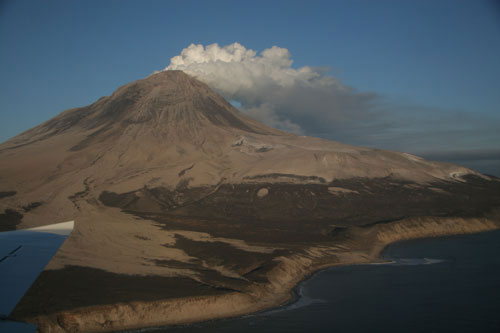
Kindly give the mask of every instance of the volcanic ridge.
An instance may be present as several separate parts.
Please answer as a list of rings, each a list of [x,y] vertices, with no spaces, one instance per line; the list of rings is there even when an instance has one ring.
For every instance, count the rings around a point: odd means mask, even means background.
[[[406,153],[358,147],[321,139],[294,135],[268,127],[244,115],[205,84],[181,71],[163,71],[124,86],[86,107],[70,109],[0,145],[0,230],[20,229],[74,219],[76,229],[16,309],[16,317],[38,323],[42,331],[75,330],[98,331],[187,322],[242,314],[278,305],[288,300],[293,286],[312,271],[331,265],[374,261],[383,247],[394,240],[491,230],[500,226],[500,180],[460,166],[431,161]]]

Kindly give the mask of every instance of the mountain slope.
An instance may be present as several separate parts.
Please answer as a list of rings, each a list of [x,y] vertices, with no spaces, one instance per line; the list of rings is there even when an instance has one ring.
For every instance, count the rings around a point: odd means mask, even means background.
[[[234,312],[242,304],[216,305],[211,300],[205,308],[214,310],[206,319],[221,313],[237,314],[284,302],[289,289],[303,276],[324,265],[371,261],[388,239],[490,230],[497,227],[500,205],[500,181],[453,164],[433,162],[408,154],[353,146],[321,139],[299,136],[275,130],[245,116],[204,84],[180,71],[165,71],[126,85],[89,106],[68,110],[0,145],[0,230],[29,227],[75,219],[75,230],[17,309],[18,318],[31,318],[48,326],[47,330],[98,330],[85,324],[96,323],[100,331],[129,327],[118,322],[127,316],[140,317],[116,310],[115,303],[162,300],[183,297],[232,295],[261,305]],[[80,307],[110,305],[109,319],[88,318],[90,312]],[[279,290],[280,296],[271,302],[265,298],[273,296]]]
[[[5,190],[17,190],[19,195],[7,199],[7,206],[18,209],[33,202],[44,202],[33,220],[28,213],[23,222],[27,225],[42,224],[52,220],[72,219],[79,209],[73,201],[84,193],[87,199],[96,200],[102,191],[126,192],[148,187],[206,186],[223,183],[238,184],[248,182],[279,182],[306,183],[358,177],[390,177],[422,183],[439,180],[450,180],[465,174],[478,174],[468,169],[448,164],[427,161],[408,154],[356,147],[314,138],[296,136],[273,129],[246,117],[203,83],[179,71],[165,71],[121,87],[111,96],[102,98],[90,106],[68,110],[48,121],[0,145],[0,176]]]

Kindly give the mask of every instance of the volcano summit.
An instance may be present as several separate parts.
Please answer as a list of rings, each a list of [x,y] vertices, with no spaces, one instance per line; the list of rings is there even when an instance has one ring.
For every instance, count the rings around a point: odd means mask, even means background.
[[[0,145],[0,230],[31,227],[67,220],[76,220],[74,232],[16,309],[17,318],[37,322],[42,330],[106,331],[127,328],[190,322],[220,317],[234,316],[275,306],[287,301],[292,287],[312,271],[333,265],[374,261],[385,244],[402,239],[491,230],[500,226],[500,180],[453,164],[432,162],[410,154],[358,147],[315,138],[298,136],[273,129],[245,116],[205,84],[180,71],[164,71],[121,87],[113,94],[85,107],[68,110]]]

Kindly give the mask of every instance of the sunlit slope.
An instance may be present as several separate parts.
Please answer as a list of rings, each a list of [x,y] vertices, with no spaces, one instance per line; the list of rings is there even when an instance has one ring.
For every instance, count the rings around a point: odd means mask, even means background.
[[[460,176],[477,173],[465,168],[445,163],[432,162],[404,153],[357,147],[315,138],[298,136],[275,130],[245,116],[203,83],[180,71],[165,71],[123,86],[110,96],[101,98],[92,105],[68,110],[40,125],[23,133],[0,145],[0,176],[2,191],[15,190],[17,194],[1,200],[1,207],[18,209],[33,203],[43,203],[36,208],[36,218],[27,210],[22,225],[31,226],[51,221],[73,218],[79,211],[78,200],[83,199],[90,203],[97,203],[99,195],[104,191],[124,193],[146,187],[189,188],[222,184],[234,184],[262,182],[289,183],[328,183],[335,179],[346,179],[356,177],[380,178],[385,177],[422,183],[436,181],[460,181]]]

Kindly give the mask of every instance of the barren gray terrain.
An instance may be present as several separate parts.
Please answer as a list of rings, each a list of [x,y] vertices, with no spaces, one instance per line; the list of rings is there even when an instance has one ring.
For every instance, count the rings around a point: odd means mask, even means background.
[[[403,239],[497,229],[500,223],[500,180],[460,166],[430,161],[405,153],[357,147],[315,138],[299,136],[275,130],[245,116],[206,85],[180,71],[164,71],[127,85],[89,106],[67,110],[50,120],[0,145],[0,230],[19,229],[75,219],[75,230],[16,309],[16,317],[37,322],[43,330],[76,330],[97,331],[185,322],[243,314],[283,303],[289,298],[290,288],[312,271],[331,265],[373,261],[386,244]]]

